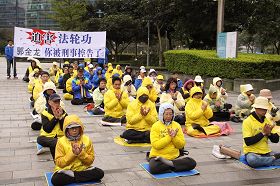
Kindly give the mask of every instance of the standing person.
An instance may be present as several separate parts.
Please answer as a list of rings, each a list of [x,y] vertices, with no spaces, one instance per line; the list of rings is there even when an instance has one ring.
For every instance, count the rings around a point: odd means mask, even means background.
[[[243,151],[245,155],[247,161],[250,166],[255,168],[258,167],[276,165],[280,166],[280,154],[278,153],[272,152],[268,144],[268,139],[273,143],[279,143],[279,136],[275,130],[273,125],[271,125],[269,120],[265,116],[270,105],[267,98],[263,97],[257,97],[253,105],[254,111],[244,120],[242,125],[243,145]]]
[[[93,167],[92,164],[94,161],[94,149],[93,144],[91,140],[88,136],[84,134],[84,126],[80,119],[77,115],[70,115],[65,118],[63,128],[64,136],[58,140],[56,147],[55,166],[55,170],[51,180],[52,184],[56,186],[59,185],[67,185],[73,183],[77,183],[93,181],[97,181],[101,180],[104,176],[104,171],[96,167]]]
[[[14,48],[13,42],[12,40],[8,40],[8,44],[5,48],[5,54],[7,62],[7,79],[10,79],[11,77],[11,72],[10,74],[11,66],[13,66],[14,72],[14,79],[18,79],[16,71],[16,62],[14,60],[14,54],[13,56]]]
[[[159,121],[153,124],[151,131],[151,135],[150,135],[152,147],[149,156],[149,162],[150,170],[152,174],[157,174],[172,170],[176,172],[183,171],[193,170],[196,166],[196,161],[189,157],[180,157],[180,150],[182,150],[186,144],[183,132],[181,126],[177,122],[173,121],[174,115],[174,111],[172,105],[168,103],[163,103],[165,104],[160,105],[159,112]]]

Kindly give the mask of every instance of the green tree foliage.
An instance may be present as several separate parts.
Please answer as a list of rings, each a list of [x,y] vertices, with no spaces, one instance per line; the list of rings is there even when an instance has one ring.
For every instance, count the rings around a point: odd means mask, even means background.
[[[79,31],[84,29],[84,23],[83,25],[84,18],[87,12],[88,1],[86,0],[59,0],[61,1],[52,0],[51,5],[52,3],[52,11],[55,13],[49,16],[54,20],[59,23],[61,29],[66,30],[75,30]]]

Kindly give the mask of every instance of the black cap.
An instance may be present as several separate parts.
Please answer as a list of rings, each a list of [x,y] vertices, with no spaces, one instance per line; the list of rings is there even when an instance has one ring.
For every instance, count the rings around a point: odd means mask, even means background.
[[[51,101],[61,100],[60,96],[58,94],[54,93],[55,94],[51,94],[49,98],[50,102]]]

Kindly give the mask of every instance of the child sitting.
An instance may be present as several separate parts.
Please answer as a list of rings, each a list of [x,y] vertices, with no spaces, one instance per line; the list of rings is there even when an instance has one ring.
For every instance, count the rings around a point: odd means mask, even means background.
[[[97,181],[101,180],[104,176],[104,171],[96,167],[91,166],[94,160],[94,150],[92,142],[90,138],[86,135],[84,135],[84,127],[80,119],[77,115],[70,115],[65,118],[64,122],[63,127],[64,136],[58,140],[56,147],[55,164],[55,169],[51,181],[53,185],[65,185],[73,183],[87,182],[92,181]]]

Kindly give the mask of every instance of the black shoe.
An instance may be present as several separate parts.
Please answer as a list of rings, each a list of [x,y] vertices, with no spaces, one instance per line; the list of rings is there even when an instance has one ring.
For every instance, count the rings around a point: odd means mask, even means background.
[[[230,120],[233,122],[238,123],[242,121],[239,117],[234,116],[234,118],[233,116]]]
[[[280,153],[277,153],[273,155],[275,158],[276,159],[280,159]]]
[[[192,124],[193,129],[200,130],[198,131],[205,133],[203,134],[207,135],[204,129],[198,124]]]

